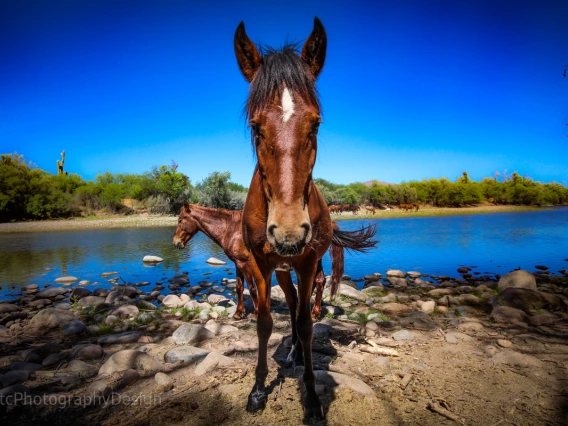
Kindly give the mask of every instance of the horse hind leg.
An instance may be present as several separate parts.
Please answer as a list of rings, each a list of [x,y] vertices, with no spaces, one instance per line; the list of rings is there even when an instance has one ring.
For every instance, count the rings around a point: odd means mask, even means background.
[[[315,276],[316,265],[314,264],[311,271],[296,271],[299,276],[299,292],[297,326],[298,337],[302,345],[304,360],[304,368],[303,381],[306,389],[305,408],[305,419],[307,422],[311,418],[321,419],[325,418],[323,408],[315,390],[315,375],[313,371],[312,351],[313,324],[310,312],[310,304],[312,284]]]
[[[237,301],[237,311],[233,314],[233,318],[239,320],[244,317],[244,304],[243,300],[244,282],[244,274],[238,266],[236,269],[236,277],[237,281],[236,285]],[[249,286],[250,288],[250,283]]]
[[[292,345],[289,353],[286,359],[287,364],[291,364],[295,367],[303,364],[302,348],[299,342],[296,327],[296,319],[297,303],[298,299],[296,290],[293,285],[289,271],[283,271],[276,269],[276,278],[285,295],[286,300],[290,313],[292,333]]]
[[[315,278],[314,283],[314,287],[316,291],[316,295],[314,304],[312,308],[312,314],[311,312],[312,319],[320,318],[321,312],[321,306],[323,295],[324,288],[326,281],[321,259],[320,259],[318,263],[318,267]]]

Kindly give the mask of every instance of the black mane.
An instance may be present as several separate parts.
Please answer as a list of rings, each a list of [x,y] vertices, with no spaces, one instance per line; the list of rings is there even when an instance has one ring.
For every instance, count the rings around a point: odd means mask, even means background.
[[[299,96],[320,109],[317,91],[315,87],[315,80],[308,65],[301,60],[298,51],[298,44],[287,44],[280,50],[261,46],[259,50],[263,60],[250,86],[250,94],[245,107],[247,121],[264,109],[269,102],[273,101],[276,96],[280,97],[284,87],[288,88],[295,96]]]

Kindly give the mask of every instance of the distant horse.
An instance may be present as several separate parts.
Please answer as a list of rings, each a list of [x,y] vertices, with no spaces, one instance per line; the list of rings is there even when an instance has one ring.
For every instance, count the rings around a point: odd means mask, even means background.
[[[355,215],[359,213],[360,207],[360,206],[356,204],[352,204],[350,207],[350,211]]]
[[[258,311],[257,332],[259,344],[255,383],[248,398],[247,411],[254,412],[266,408],[267,394],[265,383],[268,374],[267,355],[267,344],[272,331],[272,318],[270,314],[270,285],[272,273],[276,268],[276,275],[289,280],[289,275],[277,270],[278,265],[287,264],[293,268],[298,278],[298,296],[290,281],[288,288],[290,296],[287,300],[291,313],[293,347],[290,356],[303,350],[305,395],[305,418],[324,418],[323,408],[315,390],[315,378],[312,362],[312,348],[313,326],[310,311],[310,297],[319,262],[331,243],[333,235],[333,228],[327,204],[312,179],[312,172],[316,161],[318,127],[321,122],[319,102],[314,82],[323,68],[326,54],[327,38],[322,24],[316,16],[313,30],[298,55],[293,45],[284,46],[280,51],[267,49],[262,56],[246,33],[242,21],[236,30],[234,44],[238,65],[244,77],[250,84],[249,96],[245,108],[251,131],[253,145],[258,160],[245,202],[242,220],[244,242],[253,254],[256,267],[252,273],[258,290]],[[340,282],[332,273],[331,294],[335,294]]]
[[[181,250],[197,232],[201,231],[221,247],[229,259],[235,263],[237,280],[236,292],[237,296],[237,309],[233,317],[240,320],[244,314],[243,292],[246,279],[256,312],[257,302],[257,293],[256,286],[252,278],[253,258],[251,253],[246,247],[242,238],[242,210],[230,210],[205,207],[196,204],[190,205],[186,200],[179,214],[178,223],[173,238],[173,244]],[[344,269],[344,248],[351,250],[362,252],[375,245],[375,241],[371,240],[373,229],[363,228],[359,231],[341,231],[337,225],[333,223],[334,228],[331,248],[332,268],[333,274],[342,277]],[[316,297],[311,316],[316,319],[321,313],[321,304],[325,282],[325,277],[322,265],[320,260],[314,283]],[[283,271],[289,271],[289,268],[283,267]]]
[[[416,211],[418,211],[420,207],[420,204],[418,203],[414,203],[412,204]]]
[[[412,210],[414,209],[414,205],[412,204],[405,203],[401,203],[399,206],[400,209],[405,211]]]
[[[375,207],[371,205],[372,206],[366,206],[367,214],[370,212],[373,214],[371,215],[375,215],[376,209]]]
[[[343,212],[347,212],[351,211],[351,205],[349,204],[343,204],[341,207],[341,211]]]
[[[329,208],[330,214],[340,214],[341,212],[341,206],[337,205],[330,205]]]

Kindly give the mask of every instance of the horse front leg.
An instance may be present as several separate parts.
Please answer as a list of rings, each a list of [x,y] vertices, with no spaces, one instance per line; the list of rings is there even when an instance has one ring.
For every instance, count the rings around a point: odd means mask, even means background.
[[[266,378],[268,374],[267,355],[267,351],[268,341],[272,332],[273,321],[270,312],[270,295],[271,271],[265,271],[261,274],[258,268],[253,268],[254,279],[258,293],[257,306],[258,313],[257,322],[257,334],[259,343],[257,364],[255,372],[255,383],[248,397],[247,407],[247,411],[253,413],[265,408],[267,399],[265,384]]]
[[[253,262],[249,261],[247,262],[240,262],[239,267],[242,277],[243,282],[246,281],[249,291],[250,297],[252,298],[254,309],[253,318],[256,319],[257,318],[258,304],[258,293],[257,286],[255,282],[253,270]],[[241,294],[238,303],[242,303],[242,294],[244,288],[241,290]],[[244,302],[242,309],[244,313]],[[237,285],[237,292],[238,290],[238,283]],[[239,308],[237,308],[238,313]]]
[[[303,381],[306,389],[305,410],[305,417],[307,421],[312,417],[323,420],[324,416],[323,408],[315,390],[315,376],[313,371],[312,352],[313,324],[310,312],[310,302],[313,284],[316,273],[317,262],[314,258],[313,261],[309,261],[304,264],[301,269],[296,270],[299,281],[298,287],[299,291],[297,314],[297,328],[298,336],[303,348],[304,364],[304,368]]]
[[[321,314],[321,306],[323,295],[324,288],[326,280],[323,268],[322,262],[321,258],[318,262],[318,265],[314,283],[316,294],[315,301],[313,306],[311,315],[313,319],[318,318]]]

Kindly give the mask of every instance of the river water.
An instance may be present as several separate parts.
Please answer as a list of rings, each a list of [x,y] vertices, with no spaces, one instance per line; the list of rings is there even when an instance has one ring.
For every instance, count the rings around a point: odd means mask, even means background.
[[[339,221],[341,229],[353,230],[370,223],[378,224],[377,237],[380,241],[376,248],[365,254],[346,254],[345,273],[356,279],[375,272],[384,273],[389,269],[413,270],[428,274],[458,276],[457,267],[468,266],[480,274],[503,274],[517,268],[534,271],[536,265],[547,265],[553,274],[568,267],[568,208],[563,207],[529,212],[352,221]],[[167,279],[179,273],[188,272],[192,286],[203,280],[218,282],[223,278],[235,278],[234,267],[219,247],[200,233],[194,237],[185,249],[177,250],[171,244],[174,228],[161,227],[58,232],[0,234],[0,299],[13,298],[21,287],[28,284],[53,284],[57,277],[68,275],[91,281],[90,289],[111,284],[99,274],[115,270],[125,282],[137,283],[147,281],[153,284],[160,280],[167,285]],[[148,254],[163,257],[164,262],[156,266],[145,266],[141,260]],[[230,262],[224,266],[211,266],[205,262],[210,256]],[[329,256],[325,256],[323,263],[327,274],[331,271]]]

